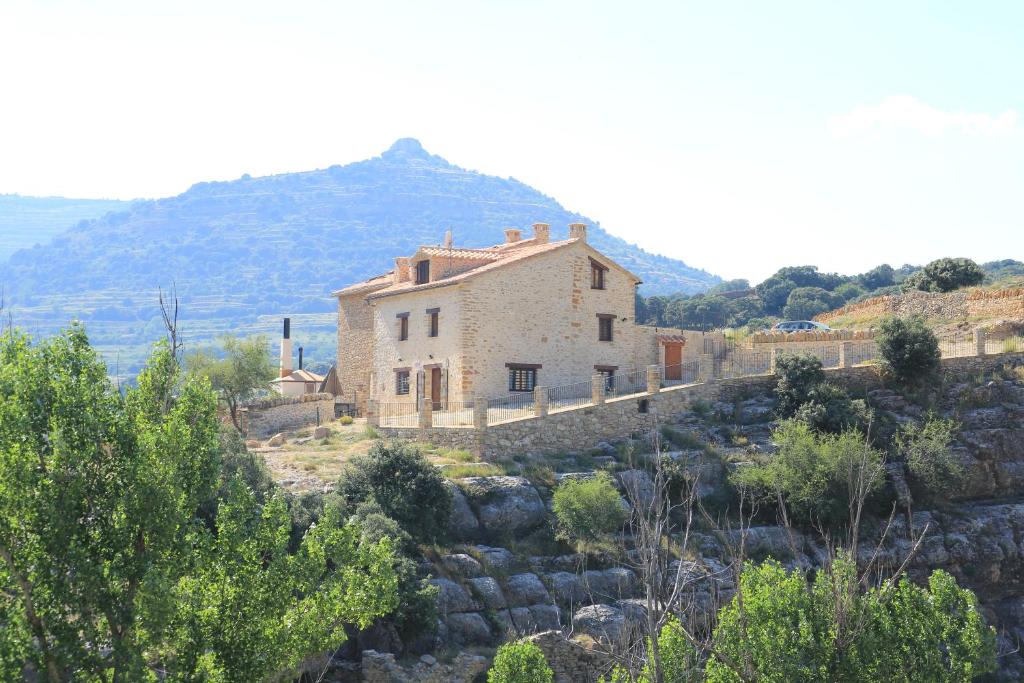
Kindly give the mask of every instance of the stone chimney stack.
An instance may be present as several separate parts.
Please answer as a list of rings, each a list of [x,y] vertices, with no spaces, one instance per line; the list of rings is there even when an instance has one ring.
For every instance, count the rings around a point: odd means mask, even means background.
[[[396,257],[395,261],[394,278],[395,283],[407,282],[410,278],[409,267],[410,258],[406,257]]]
[[[534,242],[538,244],[545,244],[549,242],[550,237],[549,224],[543,223],[536,223],[532,225],[534,232]]]
[[[569,225],[569,239],[577,239],[586,242],[587,240],[587,224],[581,223],[573,223]]]
[[[284,318],[283,323],[283,336],[281,341],[280,356],[280,377],[284,378],[288,376],[292,373],[292,343],[290,337],[290,318]]]
[[[445,249],[451,249],[453,246],[453,236],[451,230],[447,230],[445,233],[444,244]]]
[[[521,239],[521,230],[513,228],[508,228],[504,230],[505,238],[505,243],[509,244],[519,242]]]

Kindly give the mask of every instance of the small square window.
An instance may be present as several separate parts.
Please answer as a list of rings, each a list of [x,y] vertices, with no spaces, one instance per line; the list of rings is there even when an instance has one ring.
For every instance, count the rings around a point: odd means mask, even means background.
[[[410,392],[410,370],[400,370],[396,372],[396,389],[395,391],[396,395],[408,395]]]
[[[509,392],[528,392],[533,391],[536,385],[537,369],[530,367],[519,367],[511,366],[509,369]]]

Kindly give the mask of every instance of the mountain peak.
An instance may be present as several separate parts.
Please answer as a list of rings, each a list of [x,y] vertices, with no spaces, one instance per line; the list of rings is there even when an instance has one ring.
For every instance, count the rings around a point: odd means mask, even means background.
[[[430,154],[425,150],[417,139],[413,138],[401,138],[391,145],[391,147],[381,156],[402,156],[424,158],[429,158]]]

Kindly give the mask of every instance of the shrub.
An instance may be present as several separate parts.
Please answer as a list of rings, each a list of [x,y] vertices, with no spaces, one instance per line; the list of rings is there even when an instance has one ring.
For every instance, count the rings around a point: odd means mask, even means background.
[[[337,492],[347,509],[354,511],[358,505],[368,500],[376,501],[385,515],[393,519],[417,542],[434,542],[443,538],[451,511],[452,496],[439,469],[429,463],[418,450],[407,445],[378,443],[373,446],[367,455],[354,458],[343,471],[338,483]]]
[[[972,260],[964,258],[942,258],[928,264],[921,270],[907,278],[905,283],[922,291],[943,292],[949,292],[967,286],[979,285],[984,281],[985,271]]]
[[[842,300],[835,296],[830,292],[819,287],[799,287],[792,290],[788,296],[783,312],[784,317],[791,319],[810,320],[815,316],[828,311],[841,304]]]
[[[871,412],[865,401],[851,399],[846,391],[840,386],[828,382],[824,382],[815,386],[808,391],[806,401],[795,411],[795,417],[818,431],[837,433],[854,429],[865,431],[870,421]]]
[[[937,497],[946,497],[963,486],[966,476],[966,470],[954,455],[951,448],[958,426],[956,421],[930,417],[920,426],[909,424],[902,427],[894,439],[896,447],[906,460],[912,475],[921,482],[930,494]]]
[[[553,506],[557,521],[559,538],[584,542],[594,542],[621,527],[627,514],[619,495],[608,474],[602,472],[592,479],[581,481],[567,479],[556,488],[553,498]]]
[[[795,414],[796,410],[804,403],[810,391],[825,380],[825,376],[821,360],[815,356],[808,354],[782,354],[777,358],[775,371],[778,378],[775,393],[778,401],[777,406],[779,414],[784,417],[789,417]]]
[[[853,430],[838,434],[815,434],[807,424],[797,420],[783,421],[772,434],[779,451],[765,463],[737,469],[730,479],[735,485],[749,488],[769,501],[775,501],[780,492],[796,518],[809,522],[822,521],[830,525],[840,522],[848,511],[848,505],[855,491],[857,481],[863,479],[869,492],[879,492],[884,481],[883,457],[881,453],[867,444],[863,435]]]
[[[891,317],[882,321],[875,336],[883,369],[900,385],[909,386],[920,382],[937,370],[941,356],[937,338],[920,317],[908,318],[899,318]]]
[[[488,673],[487,683],[551,683],[554,679],[554,675],[542,651],[533,643],[526,641],[504,643],[497,651],[492,667]]]
[[[352,416],[348,415],[344,415],[339,419],[339,423],[344,426],[347,426],[353,424],[354,420]]]

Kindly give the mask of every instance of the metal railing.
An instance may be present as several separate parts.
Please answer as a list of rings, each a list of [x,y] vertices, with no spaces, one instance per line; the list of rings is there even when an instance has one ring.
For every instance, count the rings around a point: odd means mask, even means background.
[[[501,397],[488,399],[487,414],[487,421],[488,425],[535,416],[535,407],[534,392],[530,392],[512,393]]]
[[[592,380],[578,382],[547,388],[548,406],[549,413],[592,404]]]
[[[1002,338],[994,338],[990,339],[986,338],[985,350],[987,354],[1017,353],[1024,352],[1024,336],[1016,335],[1014,336],[1006,336]]]
[[[700,363],[696,360],[674,364],[666,365],[661,368],[661,382],[663,386],[669,386],[698,383],[700,375]]]
[[[973,333],[951,333],[943,336],[939,338],[939,347],[942,358],[952,358],[965,357],[977,355],[977,344]]]
[[[646,369],[612,374],[606,379],[605,388],[606,396],[617,397],[647,392]]]
[[[412,402],[404,402],[402,403],[379,403],[378,406],[380,426],[385,427],[418,427],[418,412],[416,403]]]
[[[474,402],[458,401],[451,401],[445,400],[442,405],[443,409],[437,409],[432,412],[432,425],[435,427],[453,428],[458,427],[471,427],[474,423]]]
[[[771,365],[771,359],[772,355],[770,351],[754,351],[742,349],[733,349],[722,358],[716,369],[716,376],[723,378],[735,378],[770,374],[772,370]]]

